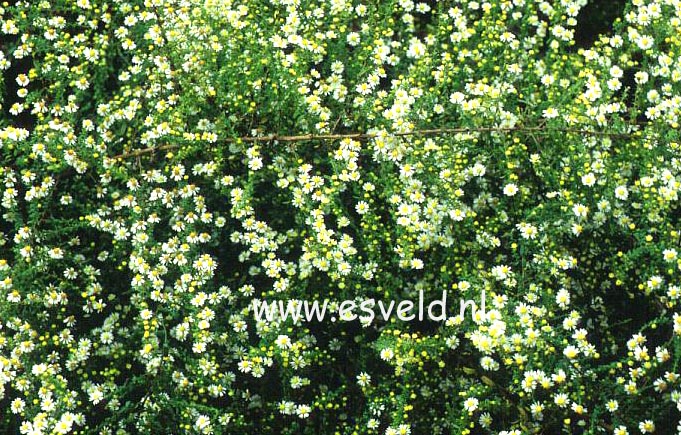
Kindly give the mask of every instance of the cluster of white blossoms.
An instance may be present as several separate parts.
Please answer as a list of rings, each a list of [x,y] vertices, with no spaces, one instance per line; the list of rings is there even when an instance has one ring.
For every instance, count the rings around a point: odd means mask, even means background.
[[[585,0],[412,1],[192,0],[37,0],[0,4],[2,114],[0,124],[0,399],[0,432],[27,434],[233,434],[379,434],[676,433],[681,407],[681,267],[678,199],[681,188],[681,2],[677,0],[631,0],[611,26],[588,42],[577,42]],[[279,317],[255,321],[252,300],[325,300],[334,314],[343,300],[440,298],[444,290],[449,298],[478,301],[472,318],[446,312],[445,321],[297,322]]]

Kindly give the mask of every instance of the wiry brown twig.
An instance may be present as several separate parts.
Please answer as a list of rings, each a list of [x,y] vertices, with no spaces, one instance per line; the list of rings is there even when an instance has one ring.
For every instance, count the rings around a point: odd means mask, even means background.
[[[421,136],[460,133],[503,132],[521,132],[544,133],[558,132],[597,136],[622,138],[630,136],[631,133],[612,132],[572,128],[530,127],[488,127],[466,128],[467,127],[427,129],[402,132],[388,133],[389,137]],[[333,140],[352,139],[360,141],[373,139],[382,134],[377,132],[375,133],[316,134],[294,135],[281,135],[249,136],[223,139],[219,142],[226,143],[243,142],[248,143],[277,141],[282,142],[323,141]],[[123,159],[145,155],[160,151],[166,151],[179,148],[180,144],[167,144],[158,146],[146,148],[117,155],[114,159]]]

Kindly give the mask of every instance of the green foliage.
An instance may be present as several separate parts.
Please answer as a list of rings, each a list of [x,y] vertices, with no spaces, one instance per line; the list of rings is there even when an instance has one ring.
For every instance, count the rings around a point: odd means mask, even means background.
[[[48,0],[5,3],[0,7],[2,112],[0,134],[0,432],[28,434],[385,434],[676,433],[681,406],[680,209],[681,5],[678,0],[634,0],[597,9],[583,1],[415,1]],[[450,300],[488,298],[487,315],[461,318],[456,305],[445,322],[385,320],[341,322],[255,321],[252,300],[364,300],[439,299],[444,289]],[[603,35],[575,34],[597,21],[595,10],[615,20]]]

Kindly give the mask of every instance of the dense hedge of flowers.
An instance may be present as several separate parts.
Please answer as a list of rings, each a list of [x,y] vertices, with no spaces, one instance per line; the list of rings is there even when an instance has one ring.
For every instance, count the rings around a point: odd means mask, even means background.
[[[681,433],[681,257],[681,140],[678,123],[681,105],[681,2],[677,0],[632,0],[608,31],[583,48],[574,43],[583,0],[398,1],[216,0],[25,0],[0,5],[2,92],[0,139],[0,432],[10,434],[386,434]],[[255,322],[252,300],[412,299],[422,290],[431,301],[446,290],[452,299],[488,297],[487,314],[473,318],[453,315],[443,322]],[[332,135],[287,141],[283,135]]]

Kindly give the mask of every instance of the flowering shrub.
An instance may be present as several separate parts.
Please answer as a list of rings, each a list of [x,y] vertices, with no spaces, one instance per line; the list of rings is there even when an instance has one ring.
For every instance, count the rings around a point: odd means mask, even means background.
[[[677,0],[632,0],[607,32],[580,47],[574,40],[584,0],[441,1],[171,0],[30,0],[1,4],[3,114],[0,126],[0,429],[7,434],[389,434],[677,433],[681,406],[681,237],[679,195],[681,188],[681,2]],[[251,302],[290,299],[347,300],[440,298],[445,289],[452,299],[487,299],[487,312],[468,318],[452,312],[446,321],[303,322],[254,320]]]

